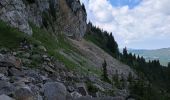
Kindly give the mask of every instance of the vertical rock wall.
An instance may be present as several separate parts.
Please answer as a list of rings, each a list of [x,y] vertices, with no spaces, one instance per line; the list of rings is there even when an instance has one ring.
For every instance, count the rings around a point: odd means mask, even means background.
[[[0,20],[2,20],[9,24],[11,26],[17,28],[21,31],[30,35],[32,35],[32,29],[30,25],[30,23],[32,23],[36,25],[38,27],[45,28],[49,31],[54,33],[57,34],[61,32],[72,38],[79,40],[84,36],[86,29],[86,12],[78,0],[0,0]]]

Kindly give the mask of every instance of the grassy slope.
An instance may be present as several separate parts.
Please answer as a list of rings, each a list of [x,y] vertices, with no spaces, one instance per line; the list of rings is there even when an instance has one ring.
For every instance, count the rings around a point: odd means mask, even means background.
[[[29,36],[23,33],[18,31],[17,29],[9,27],[7,24],[1,21],[0,22],[0,48],[4,47],[10,49],[14,49],[18,48],[20,43],[24,38],[28,40],[31,44],[36,45],[40,45],[44,46],[47,50],[48,54],[54,57],[65,64],[66,67],[71,70],[75,70],[83,74],[92,73],[93,75],[93,73],[100,76],[101,74],[100,70],[95,68],[91,66],[93,65],[88,65],[86,62],[86,58],[76,49],[64,35],[60,34],[57,35],[57,36],[47,32],[48,31],[35,27],[37,26],[31,25],[33,30],[33,35],[31,36]],[[38,52],[40,51],[36,50],[34,51]],[[90,69],[92,70],[89,70]]]

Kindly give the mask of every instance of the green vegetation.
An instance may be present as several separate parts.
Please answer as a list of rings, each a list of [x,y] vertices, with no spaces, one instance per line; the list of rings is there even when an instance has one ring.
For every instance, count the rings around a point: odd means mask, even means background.
[[[88,93],[94,97],[97,95],[95,93],[99,91],[99,89],[94,85],[90,82],[87,82],[86,84],[88,92]]]
[[[122,62],[128,65],[135,70],[137,74],[140,77],[136,80],[137,79],[133,79],[132,75],[129,74],[128,80],[130,84],[129,88],[132,95],[130,95],[138,100],[169,100],[170,98],[170,67],[165,67],[160,64],[159,60],[148,61],[148,62],[142,57],[131,54],[133,53],[128,53],[126,48],[123,49],[123,54],[121,53],[119,53],[118,46],[111,33],[109,36],[109,33],[98,28],[89,23],[88,26],[88,32],[85,36],[85,39],[92,42],[97,45],[105,51]],[[123,77],[121,78],[117,77],[119,76],[114,74],[112,79],[115,86],[120,89],[123,89],[126,82]]]
[[[58,52],[62,49],[70,51],[68,50],[76,50],[75,48],[71,46],[71,45],[68,41],[63,34],[59,34],[56,36],[53,34],[48,33],[46,30],[40,29],[36,27],[33,25],[32,24],[33,32],[33,38],[36,40],[41,42],[41,45],[45,46],[47,50],[50,55],[55,57],[55,58],[59,60],[65,64],[67,68],[72,69],[76,68],[78,66],[73,62],[71,61],[67,58]]]
[[[117,42],[115,41],[113,36],[112,33],[107,33],[109,32],[104,31],[99,28],[92,26],[92,25],[90,22],[88,25],[88,31],[84,38],[87,40],[92,42],[104,50],[111,55],[117,58],[118,58],[119,54],[119,51]]]
[[[20,33],[17,29],[13,28],[12,28],[5,23],[1,21],[0,22],[0,47],[5,47],[10,49],[19,47],[21,41],[25,38],[29,38],[29,36],[25,35],[21,32]]]
[[[111,83],[111,82],[108,76],[107,69],[107,64],[105,59],[102,65],[103,69],[102,80],[107,82],[110,83]]]
[[[47,53],[65,64],[66,67],[71,70],[75,70],[83,74],[87,75],[87,73],[90,74],[95,74],[99,76],[101,76],[101,70],[89,65],[88,64],[83,56],[70,42],[62,33],[56,35],[48,32],[46,30],[42,29],[39,28],[32,24],[31,25],[31,26],[33,30],[33,34],[32,36],[28,36],[28,35],[18,31],[18,29],[12,28],[10,27],[5,23],[1,21],[0,22],[0,48],[5,47],[3,48],[12,49],[18,49],[20,45],[21,41],[26,40],[28,41],[28,44],[32,44],[33,46],[32,50],[26,52],[32,53],[35,55],[40,54],[40,55],[44,53],[42,52],[39,51],[41,50],[36,47],[41,46],[42,46],[46,48],[47,49]],[[27,64],[28,66],[32,68],[39,67],[39,64],[43,63],[41,59],[36,59],[36,57],[32,58],[34,59],[31,58],[31,64]],[[23,54],[19,55],[16,56],[23,58],[25,57],[22,57]],[[62,54],[61,52],[62,52],[68,55],[68,57]],[[68,58],[72,56],[74,57],[70,58]]]

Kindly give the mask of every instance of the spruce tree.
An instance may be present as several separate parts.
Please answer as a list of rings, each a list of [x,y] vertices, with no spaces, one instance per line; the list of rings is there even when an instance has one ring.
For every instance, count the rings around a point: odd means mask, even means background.
[[[103,75],[103,80],[107,82],[111,82],[110,81],[108,77],[107,68],[107,64],[105,59],[102,65],[103,69],[103,73],[102,77]]]

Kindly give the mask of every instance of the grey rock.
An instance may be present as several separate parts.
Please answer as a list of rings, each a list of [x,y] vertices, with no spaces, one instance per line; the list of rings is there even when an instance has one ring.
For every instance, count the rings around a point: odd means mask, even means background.
[[[21,31],[30,35],[32,34],[32,29],[31,29],[27,20],[25,8],[25,6],[22,1],[23,0],[1,0],[0,3],[2,5],[2,9],[0,9],[0,19],[8,23],[10,26],[20,29],[20,31]]]
[[[21,69],[22,68],[21,59],[15,57],[11,55],[5,54],[7,55],[0,54],[0,67],[15,67],[19,69]]]
[[[79,40],[81,40],[84,35],[86,31],[86,21],[87,17],[86,13],[82,8],[80,3],[76,0],[72,0],[71,6],[69,7],[65,0],[50,0],[52,2],[49,2],[49,0],[38,0],[34,3],[29,4],[27,1],[28,0],[1,0],[0,3],[0,19],[2,20],[11,26],[17,28],[22,32],[32,35],[32,29],[28,22],[30,22],[39,27],[45,26],[43,22],[45,19],[47,23],[48,23],[47,29],[51,32],[56,33],[59,31],[63,31],[66,35],[76,39]],[[55,11],[52,15],[51,12],[47,12],[51,10],[51,4],[53,4],[54,8],[53,10]],[[45,12],[50,16],[49,19],[43,17],[45,16],[43,16]],[[52,24],[49,24],[51,20],[53,20]],[[57,19],[55,20],[51,19],[54,17]],[[47,51],[44,49],[43,47],[44,51]]]
[[[0,73],[8,75],[6,74],[8,74],[7,70],[8,72],[8,67],[0,67]]]
[[[3,94],[7,94],[8,95],[12,94],[12,93],[14,90],[14,88],[9,82],[0,80],[0,95]]]
[[[11,76],[24,76],[24,73],[22,71],[15,68],[10,68],[9,71],[8,75]]]
[[[75,90],[73,86],[67,86],[67,90],[70,92],[73,92]]]
[[[3,80],[8,81],[10,79],[8,77],[3,74],[0,73],[0,80]]]
[[[55,72],[52,68],[47,65],[44,65],[44,69],[48,72],[52,73],[56,73]]]
[[[75,99],[80,98],[82,95],[79,93],[75,91],[71,93],[71,96]]]
[[[0,95],[0,100],[14,100],[14,99],[4,94]]]
[[[19,89],[15,91],[14,98],[15,96],[16,100],[34,100],[33,97],[34,99],[32,91],[27,87],[21,87],[23,88],[19,88]]]
[[[38,71],[34,70],[26,70],[28,71],[24,71],[25,75],[34,79],[31,81],[34,81],[32,82],[36,84],[37,83],[42,83],[43,81],[42,77],[41,76]]]
[[[76,87],[77,87],[79,93],[84,96],[88,95],[88,94],[85,83],[76,83]]]
[[[45,100],[66,100],[66,96],[67,94],[66,88],[62,83],[54,82],[48,82],[50,83],[46,83],[44,86],[44,94]]]

